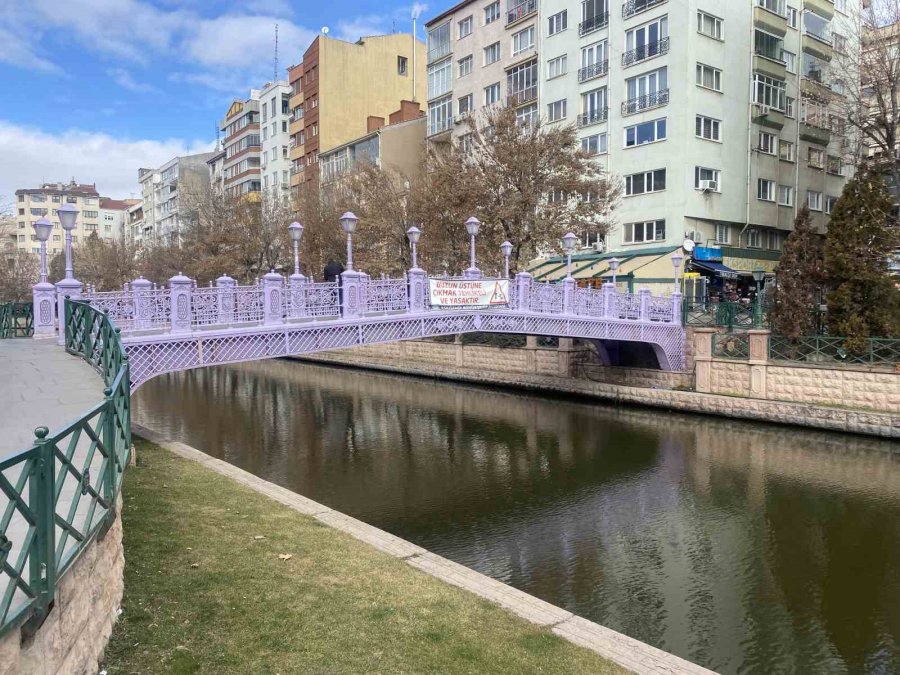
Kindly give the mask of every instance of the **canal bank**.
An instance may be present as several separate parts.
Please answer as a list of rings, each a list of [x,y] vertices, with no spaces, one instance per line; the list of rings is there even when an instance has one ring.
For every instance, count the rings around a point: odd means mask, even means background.
[[[595,624],[364,523],[138,425],[134,432],[153,442],[138,443],[137,464],[126,479],[125,527],[126,567],[125,611],[107,650],[108,672],[372,672],[513,673],[526,672],[687,674],[708,675],[710,671]],[[204,522],[188,525],[177,517],[186,510],[204,514]]]
[[[504,348],[422,340],[361,347],[290,358],[300,360],[461,382],[591,398],[623,407],[643,406],[747,420],[769,422],[900,440],[900,380],[900,373],[858,371],[837,368],[769,367],[715,359],[689,349],[689,366],[699,365],[698,372],[704,373],[707,392],[695,391],[694,373],[673,373],[640,368],[591,366],[589,371],[577,368],[577,351],[569,345],[558,348],[540,348],[530,339],[528,348]],[[772,400],[742,394],[750,385],[753,368],[766,368],[772,394],[785,397]],[[887,411],[849,405],[825,405],[797,401],[818,399],[843,400],[860,405],[886,405]],[[702,352],[710,337],[699,334]]]

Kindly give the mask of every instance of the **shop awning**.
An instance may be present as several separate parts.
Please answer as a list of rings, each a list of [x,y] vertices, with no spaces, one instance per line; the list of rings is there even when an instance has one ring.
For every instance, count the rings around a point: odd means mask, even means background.
[[[705,271],[729,279],[735,279],[742,275],[741,273],[719,262],[705,261],[699,261],[695,259],[691,263],[694,270]]]

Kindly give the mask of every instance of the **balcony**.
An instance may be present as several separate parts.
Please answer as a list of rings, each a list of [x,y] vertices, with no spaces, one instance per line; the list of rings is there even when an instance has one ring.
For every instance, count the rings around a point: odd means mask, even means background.
[[[819,145],[826,146],[829,144],[831,137],[831,131],[819,125],[813,117],[801,122],[799,135],[802,140]],[[809,165],[820,169],[824,168],[824,165],[820,166],[811,164]]]
[[[666,2],[668,0],[629,0],[622,5],[622,15],[625,20],[637,14],[653,8]]]
[[[604,122],[608,120],[608,107],[604,107],[604,108],[591,111],[578,115],[577,120],[578,127],[585,127]]]
[[[509,26],[518,22],[536,13],[537,9],[537,0],[526,0],[518,4],[508,10],[507,15],[506,25]]]
[[[756,27],[784,38],[787,32],[788,25],[786,16],[781,12],[776,9],[771,9],[762,5],[756,4],[753,8],[753,20]]]
[[[622,115],[629,115],[664,106],[668,104],[669,100],[669,89],[667,88],[658,91],[633,98],[622,103]]]
[[[513,106],[520,106],[535,101],[537,98],[537,86],[535,85],[516,92],[511,92],[507,98],[507,104]]]
[[[802,38],[802,50],[805,52],[825,61],[831,61],[833,57],[833,47],[830,36],[821,34],[805,29]]]
[[[835,12],[833,0],[804,0],[803,5],[804,9],[812,11],[829,20],[833,18]]]
[[[447,118],[435,120],[428,125],[427,135],[430,137],[439,135],[449,131],[451,129],[453,122],[453,118],[449,116]]]
[[[803,74],[801,81],[801,92],[803,94],[822,101],[829,101],[833,99],[834,95],[827,81],[826,75],[819,70],[812,70]]]
[[[655,42],[641,45],[622,54],[622,60],[623,67],[627,67],[651,58],[657,56],[666,54],[669,50],[669,37],[665,37]]]
[[[439,59],[451,53],[450,45],[450,41],[440,44],[428,51],[427,56],[427,62],[430,63]]]
[[[581,36],[603,28],[608,25],[609,15],[608,11],[603,13],[589,18],[579,24],[579,35]]]
[[[788,72],[785,62],[780,59],[759,51],[755,51],[753,58],[753,69],[780,80],[786,80]]]
[[[608,59],[579,69],[578,74],[578,82],[584,82],[607,75],[608,71]]]

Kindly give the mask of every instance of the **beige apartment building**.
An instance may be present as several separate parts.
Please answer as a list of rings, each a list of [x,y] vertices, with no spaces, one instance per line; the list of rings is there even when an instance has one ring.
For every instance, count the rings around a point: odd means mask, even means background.
[[[232,196],[237,196],[260,192],[262,184],[261,178],[260,103],[258,90],[251,90],[249,98],[245,100],[235,99],[230,106],[224,118],[220,124],[220,128],[224,135],[223,145],[226,155],[222,166],[223,178],[223,187],[226,193]]]
[[[73,204],[79,212],[75,228],[72,232],[72,243],[76,246],[92,234],[96,233],[102,237],[105,231],[100,220],[100,197],[95,184],[79,184],[73,180],[69,183],[44,183],[38,188],[16,190],[16,227],[15,234],[17,250],[35,253],[40,253],[40,246],[33,229],[33,223],[43,217],[47,217],[53,224],[52,234],[47,244],[48,256],[64,251],[64,232],[61,227],[58,216],[58,209],[63,204]]]
[[[319,180],[319,155],[365,135],[370,131],[366,121],[371,116],[388,118],[402,100],[423,101],[426,94],[424,72],[425,52],[424,45],[409,33],[364,37],[354,43],[319,35],[304,53],[303,62],[288,69],[293,93],[289,102],[291,110],[290,134],[291,188]]]

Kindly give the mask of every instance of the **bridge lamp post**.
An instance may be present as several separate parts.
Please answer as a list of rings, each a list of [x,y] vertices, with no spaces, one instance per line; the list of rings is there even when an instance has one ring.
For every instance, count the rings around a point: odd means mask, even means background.
[[[35,235],[40,244],[40,283],[46,283],[48,278],[47,260],[46,253],[47,245],[52,229],[52,223],[46,217],[42,217],[33,224]]]
[[[55,329],[53,309],[55,290],[53,285],[48,282],[47,258],[46,253],[47,243],[52,230],[52,224],[45,216],[33,224],[36,239],[40,242],[40,278],[38,283],[32,286],[32,297],[34,337],[36,338],[52,336]]]
[[[421,230],[415,226],[411,226],[406,233],[411,246],[412,265],[412,269],[418,269],[417,260],[417,244],[421,235]]]
[[[577,240],[577,235],[571,232],[569,232],[563,236],[562,241],[564,250],[567,256],[567,272],[566,279],[572,279],[571,270],[572,254],[573,254]]]
[[[480,278],[480,273],[476,266],[475,242],[475,238],[480,229],[481,223],[476,217],[472,216],[465,223],[466,230],[470,237],[470,268],[466,271],[469,278]]]
[[[756,294],[754,300],[754,328],[760,328],[762,324],[761,299],[761,287],[765,277],[765,270],[760,267],[758,267],[753,270],[752,274],[756,285]]]
[[[509,278],[509,260],[513,247],[513,245],[508,241],[504,241],[500,246],[500,251],[504,258],[504,278]]]
[[[673,265],[675,278],[674,285],[674,292],[680,292],[680,268],[685,257],[677,250],[671,255],[671,260]]]
[[[619,266],[620,262],[617,258],[613,257],[608,262],[610,271],[612,272],[612,282],[614,289],[616,286],[616,272]]]
[[[65,279],[73,279],[72,252],[72,231],[76,226],[76,222],[79,212],[72,204],[66,203],[61,206],[58,210],[58,214],[61,225],[65,232],[65,255],[66,259],[65,268]]]
[[[299,276],[300,274],[299,261],[299,244],[302,238],[304,227],[301,223],[295,221],[288,226],[290,236],[293,245],[294,267],[294,275]]]
[[[353,271],[352,254],[352,236],[356,229],[359,220],[353,213],[348,211],[343,214],[340,219],[341,225],[344,231],[347,235],[347,271]]]

